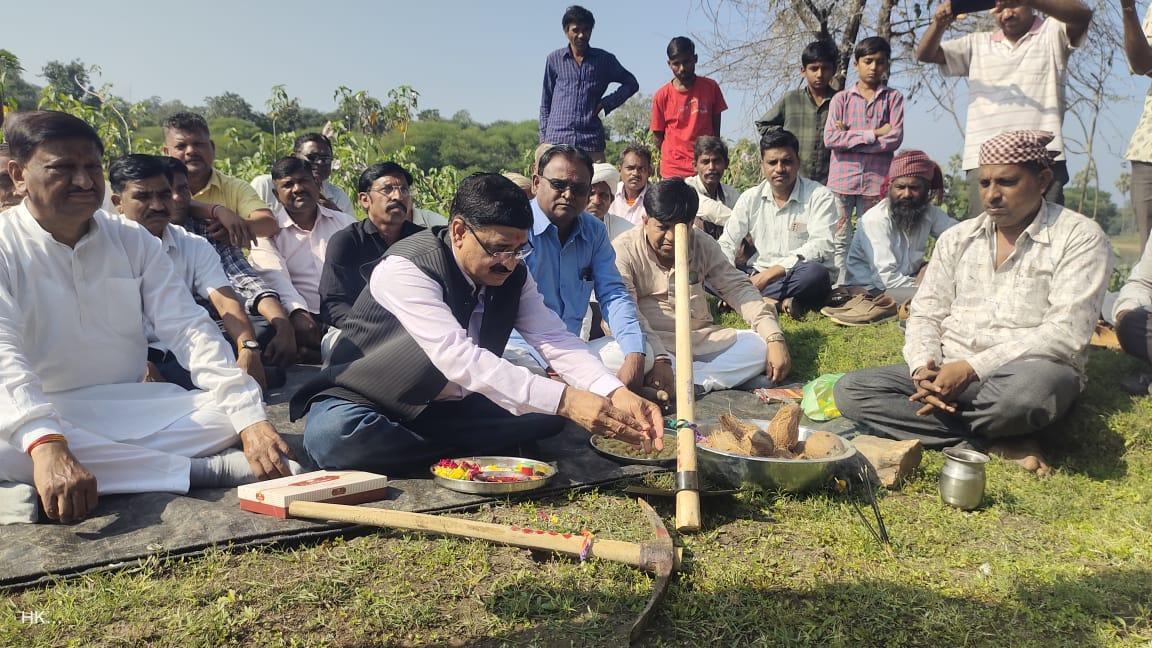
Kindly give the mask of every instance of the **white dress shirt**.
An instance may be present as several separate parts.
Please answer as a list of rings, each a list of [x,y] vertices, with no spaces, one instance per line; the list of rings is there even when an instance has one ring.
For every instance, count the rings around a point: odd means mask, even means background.
[[[524,367],[516,366],[476,344],[483,316],[483,289],[466,331],[460,327],[443,297],[443,288],[408,259],[389,255],[373,270],[368,289],[379,304],[393,314],[426,354],[431,362],[450,381],[437,400],[459,399],[476,392],[515,415],[531,413],[555,414],[566,384],[533,373]],[[521,292],[519,308],[514,327],[571,386],[605,396],[624,385],[608,372],[583,341],[568,332],[560,317],[546,306],[529,272]]]
[[[926,253],[929,238],[937,238],[957,222],[936,206],[929,204],[923,216],[913,227],[911,232],[902,231],[894,222],[889,211],[889,199],[885,198],[862,216],[853,238],[846,261],[846,278],[845,285],[870,287],[877,290],[885,290],[913,286],[917,273]]]
[[[294,222],[283,207],[279,203],[273,211],[281,229],[271,238],[258,238],[256,244],[252,246],[249,259],[253,266],[260,269],[262,276],[272,289],[279,294],[281,301],[289,313],[298,310],[306,310],[310,313],[319,313],[320,306],[319,285],[329,240],[335,233],[357,221],[353,216],[321,206],[312,230],[304,230]]]
[[[1041,358],[1070,365],[1083,375],[1085,350],[1097,323],[1113,265],[1113,255],[1108,238],[1093,220],[1053,203],[1043,202],[1039,213],[1017,240],[1013,251],[999,268],[994,267],[996,252],[996,230],[987,212],[947,230],[938,240],[924,278],[910,308],[903,354],[911,372],[925,365],[930,358],[939,364],[965,359],[982,380],[1010,361],[1025,358]]]
[[[799,261],[799,257],[834,268],[833,253],[833,229],[838,219],[838,215],[834,194],[820,183],[798,176],[793,190],[785,204],[778,207],[773,196],[771,186],[767,180],[743,193],[738,200],[719,240],[721,248],[730,263],[735,263],[736,252],[746,235],[751,234],[758,254],[753,266],[760,272],[776,265],[789,270]]]
[[[258,385],[238,368],[222,335],[203,309],[193,301],[157,238],[139,226],[96,210],[89,230],[73,248],[58,242],[41,227],[23,203],[0,214],[0,438],[23,451],[30,443],[48,434],[62,433],[61,419],[113,439],[137,438],[151,434],[200,408],[213,405],[228,415],[237,431],[266,418]],[[146,332],[148,326],[190,371],[193,382],[207,390],[186,392],[169,384],[141,383],[146,361]],[[117,403],[131,403],[131,417]]]

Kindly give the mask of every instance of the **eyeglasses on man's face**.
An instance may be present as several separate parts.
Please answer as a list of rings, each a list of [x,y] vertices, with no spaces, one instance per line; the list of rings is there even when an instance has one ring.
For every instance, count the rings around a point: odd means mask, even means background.
[[[489,249],[476,233],[472,226],[465,222],[463,223],[486,254],[498,261],[502,263],[512,260],[519,262],[522,261],[533,252],[532,246],[528,243],[516,250],[506,251],[493,251]]]
[[[334,156],[330,154],[313,153],[303,156],[303,159],[312,164],[330,164],[334,161]]]
[[[409,187],[405,185],[400,185],[385,184],[371,190],[385,197],[387,197],[397,192],[402,198],[410,195],[411,191]]]

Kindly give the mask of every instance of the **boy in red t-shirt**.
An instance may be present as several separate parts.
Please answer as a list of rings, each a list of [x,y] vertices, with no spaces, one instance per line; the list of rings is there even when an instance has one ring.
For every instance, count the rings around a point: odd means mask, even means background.
[[[653,97],[651,129],[661,152],[660,172],[661,178],[680,177],[687,178],[694,176],[693,149],[695,141],[701,135],[720,136],[721,114],[727,107],[718,83],[708,78],[695,76],[695,67],[698,59],[693,41],[686,37],[680,36],[672,39],[667,47],[668,65],[674,75],[674,79],[660,88]]]

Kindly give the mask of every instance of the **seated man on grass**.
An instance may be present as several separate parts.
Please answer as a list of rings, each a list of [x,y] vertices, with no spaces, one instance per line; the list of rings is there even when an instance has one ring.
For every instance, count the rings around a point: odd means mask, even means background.
[[[272,236],[258,238],[251,251],[250,259],[280,296],[290,314],[303,361],[319,362],[323,327],[320,321],[320,281],[329,239],[341,230],[355,222],[354,217],[318,204],[319,189],[308,163],[296,157],[285,157],[275,163],[271,171],[280,208],[276,212],[278,229]]]
[[[317,182],[319,191],[318,199],[323,206],[354,216],[354,207],[346,192],[341,188],[329,182],[333,168],[334,156],[331,140],[322,133],[310,132],[298,136],[294,142],[292,155],[306,162],[310,167]],[[270,174],[264,174],[252,179],[251,186],[274,213],[278,203],[276,195],[275,183]]]
[[[1009,131],[985,142],[980,149],[980,192],[985,211],[976,218],[962,222],[941,235],[923,281],[911,305],[903,352],[906,363],[846,374],[835,386],[835,403],[845,417],[864,422],[897,439],[920,439],[928,447],[943,447],[963,443],[1013,459],[1032,472],[1049,473],[1036,436],[1065,414],[1082,392],[1085,377],[1083,355],[1098,319],[1113,264],[1109,239],[1094,221],[1043,198],[1052,177],[1052,155],[1045,149],[1053,134],[1042,131]]]
[[[0,511],[5,522],[37,520],[37,499],[50,519],[67,523],[87,517],[104,493],[185,492],[191,487],[226,487],[264,478],[285,476],[299,469],[285,458],[291,451],[267,419],[257,383],[237,367],[218,328],[190,296],[158,239],[141,227],[101,211],[105,184],[101,161],[104,146],[92,126],[64,112],[36,111],[15,115],[5,121],[5,137],[13,153],[7,169],[26,200],[0,216],[0,418]],[[142,382],[149,329],[191,372],[193,382],[204,391],[187,391],[173,384]]]
[[[172,224],[172,191],[168,167],[160,156],[133,154],[116,160],[109,168],[109,181],[113,191],[112,202],[124,217],[139,224],[160,240],[177,276],[187,287],[190,294],[217,320],[234,345],[237,355],[237,364],[262,387],[266,387],[264,370],[260,357],[260,347],[243,305],[232,288],[215,251],[207,240]],[[189,371],[149,332],[149,368],[154,378],[177,384],[187,389],[194,389]]]
[[[787,131],[777,129],[768,131],[761,139],[762,174],[766,179],[740,196],[719,240],[720,246],[729,262],[735,264],[738,252],[749,233],[757,253],[746,269],[754,286],[765,296],[777,302],[779,309],[798,319],[809,311],[822,307],[831,290],[830,265],[833,261],[833,230],[838,218],[834,195],[821,184],[799,176],[799,143],[796,137]]]
[[[655,354],[655,364],[645,377],[645,386],[674,395],[675,306],[674,302],[675,270],[675,226],[680,223],[689,225],[689,256],[691,329],[694,383],[705,391],[737,387],[757,378],[767,376],[767,382],[780,382],[790,369],[790,356],[773,307],[751,284],[748,277],[725,259],[717,243],[704,232],[691,227],[698,210],[698,192],[680,179],[671,179],[650,187],[644,198],[646,215],[641,226],[629,231],[614,241],[616,264],[626,285],[637,302],[640,323]],[[714,325],[709,307],[705,283],[742,316],[754,330],[740,330]],[[610,345],[600,352],[602,359],[610,370],[623,359],[616,346]]]
[[[729,154],[727,146],[721,138],[714,136],[702,136],[695,140],[693,155],[695,174],[686,179],[687,184],[695,189],[699,195],[699,206],[695,225],[705,231],[715,239],[719,238],[740,195],[734,187],[720,182],[729,165]]]
[[[647,448],[662,447],[662,422],[658,408],[628,391],[545,304],[522,260],[532,251],[527,238],[534,219],[525,193],[499,174],[473,174],[462,182],[452,203],[452,220],[447,228],[414,233],[389,248],[347,318],[328,365],[292,398],[291,415],[295,420],[307,413],[304,442],[310,456],[323,468],[422,473],[437,459],[465,454],[496,454],[557,433],[569,418],[592,433],[618,437]],[[568,384],[539,376],[500,358],[514,327],[542,354]]]
[[[1121,349],[1130,355],[1146,362],[1152,362],[1152,239],[1150,239],[1141,256],[1118,295],[1112,309],[1116,333]],[[1121,387],[1130,394],[1140,396],[1150,395],[1152,382],[1152,374],[1145,372],[1127,378],[1121,382]]]
[[[943,189],[941,170],[923,151],[908,150],[897,153],[890,167],[886,197],[862,215],[847,256],[847,280],[842,290],[846,300],[842,305],[826,307],[821,311],[839,325],[860,326],[887,321],[897,316],[899,305],[910,300],[918,288],[926,263],[925,257],[929,239],[936,239],[957,222],[931,203],[932,194]]]

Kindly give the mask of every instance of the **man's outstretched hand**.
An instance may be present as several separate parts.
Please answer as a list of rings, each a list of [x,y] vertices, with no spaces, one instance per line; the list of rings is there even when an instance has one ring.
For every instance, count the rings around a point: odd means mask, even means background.
[[[653,404],[637,396],[625,388],[618,388],[607,398],[568,386],[564,391],[556,414],[571,420],[594,435],[614,437],[642,447],[647,451],[663,449],[663,427],[659,409]]]

